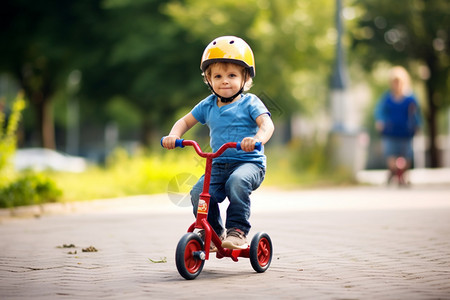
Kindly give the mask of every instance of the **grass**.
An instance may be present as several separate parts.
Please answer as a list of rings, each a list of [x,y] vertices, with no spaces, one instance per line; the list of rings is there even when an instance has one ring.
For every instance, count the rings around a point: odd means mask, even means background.
[[[268,166],[264,186],[275,186],[287,189],[309,188],[318,187],[331,186],[354,185],[356,183],[350,171],[345,169],[338,169],[331,166],[326,148],[315,144],[304,145],[294,142],[285,147],[273,148],[269,148],[266,152],[268,159]]]
[[[182,183],[178,179],[189,177],[188,175],[198,178],[204,173],[205,160],[198,157],[193,149],[185,148],[153,153],[139,152],[131,158],[123,149],[118,149],[108,158],[106,167],[91,166],[86,172],[80,174],[64,173],[46,173],[64,193],[59,201],[67,202],[119,197],[132,195],[166,193],[170,191],[175,192],[188,193],[193,183]],[[353,184],[351,174],[343,170],[331,170],[325,161],[326,156],[316,149],[300,152],[297,144],[287,149],[272,148],[267,151],[268,161],[268,168],[263,186],[276,186],[282,188],[307,188],[321,186],[331,186]]]
[[[86,172],[80,174],[68,173],[47,173],[63,191],[63,195],[60,201],[67,202],[119,197],[126,196],[144,194],[154,194],[167,192],[169,183],[180,174],[190,173],[198,177],[203,173],[203,166],[196,163],[194,153],[178,149],[161,153],[146,154],[142,152],[130,157],[123,149],[117,149],[108,159],[106,167],[91,166]]]

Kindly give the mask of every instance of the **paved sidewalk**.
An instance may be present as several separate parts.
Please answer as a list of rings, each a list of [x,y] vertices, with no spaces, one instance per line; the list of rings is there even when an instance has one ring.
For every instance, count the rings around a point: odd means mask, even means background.
[[[68,208],[65,213],[47,214],[38,218],[5,218],[0,223],[0,299],[193,299],[201,297],[224,299],[236,298],[259,299],[450,299],[450,185],[434,185],[430,186],[414,186],[408,189],[368,187],[291,191],[284,191],[262,188],[253,195],[252,232],[265,231],[270,234],[274,247],[273,261],[267,272],[260,274],[254,272],[248,259],[241,258],[237,264],[228,258],[218,259],[212,256],[197,279],[190,281],[182,279],[176,270],[174,252],[178,240],[193,220],[190,207],[176,207],[166,195],[146,196],[91,203]],[[90,246],[96,247],[97,252],[82,252]],[[76,248],[62,248],[64,244],[74,244]]]
[[[450,185],[450,168],[438,168],[434,169],[430,168],[417,168],[408,171],[408,180],[414,185],[433,184]],[[387,180],[388,174],[388,170],[362,170],[356,173],[356,178],[358,182],[367,184],[376,185],[385,185]]]

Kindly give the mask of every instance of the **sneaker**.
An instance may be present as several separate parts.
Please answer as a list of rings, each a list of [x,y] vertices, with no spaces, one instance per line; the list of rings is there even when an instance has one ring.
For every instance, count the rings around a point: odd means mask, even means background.
[[[203,242],[205,237],[205,233],[204,229],[202,229],[198,231],[198,234],[202,240]],[[211,240],[210,247],[210,252],[217,252],[217,248],[213,242]],[[218,237],[223,241],[225,238],[225,234],[224,231],[221,236]]]
[[[222,247],[230,249],[246,249],[248,246],[246,236],[242,230],[236,228],[232,228],[227,230],[227,235],[225,239],[222,243]]]

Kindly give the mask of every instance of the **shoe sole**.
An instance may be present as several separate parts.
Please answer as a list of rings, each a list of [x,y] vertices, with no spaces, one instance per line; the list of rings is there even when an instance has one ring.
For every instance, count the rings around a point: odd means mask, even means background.
[[[243,249],[247,249],[249,245],[246,243],[242,245],[236,245],[231,242],[227,241],[223,241],[221,246],[224,248],[231,249],[238,249],[242,250]]]

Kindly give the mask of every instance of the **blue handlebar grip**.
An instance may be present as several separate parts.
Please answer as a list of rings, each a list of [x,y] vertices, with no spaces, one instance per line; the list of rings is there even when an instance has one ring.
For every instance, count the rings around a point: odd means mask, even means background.
[[[183,144],[182,144],[184,140],[185,139],[177,139],[175,142],[175,147],[179,147],[184,148]]]
[[[185,139],[177,139],[175,143],[175,147],[179,147],[183,148],[184,146],[182,144],[184,140]],[[166,136],[165,136],[163,137],[162,137],[160,142],[162,147],[163,147],[163,141]]]
[[[262,147],[262,142],[256,142],[255,145],[255,150],[261,151]],[[237,142],[236,149],[238,150],[242,150],[241,146],[241,142]]]

